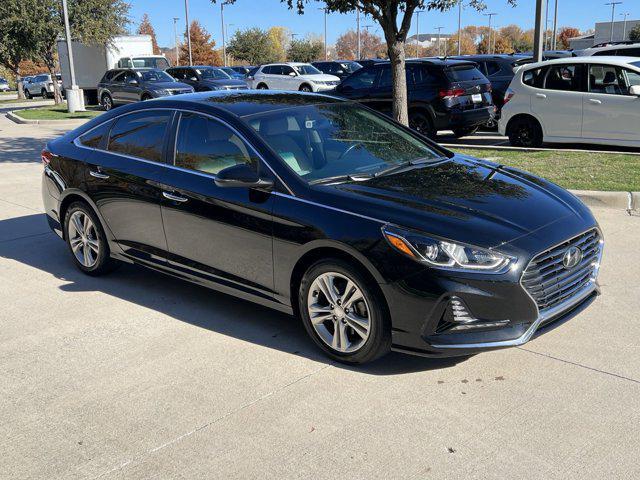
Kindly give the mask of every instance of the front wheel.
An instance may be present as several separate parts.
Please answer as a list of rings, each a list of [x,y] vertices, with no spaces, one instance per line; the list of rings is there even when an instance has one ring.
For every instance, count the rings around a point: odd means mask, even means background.
[[[381,295],[375,289],[375,284],[367,278],[349,263],[336,259],[320,261],[310,267],[305,274],[300,284],[298,302],[302,319],[306,330],[316,344],[330,357],[341,362],[355,364],[370,362],[386,354],[390,349],[391,339],[390,324]]]
[[[48,98],[48,94],[46,90],[46,89],[43,88],[41,91],[41,96],[43,99],[47,99]]]
[[[309,93],[313,91],[311,87],[309,85],[303,84],[299,89],[299,91],[304,92],[305,92]]]
[[[32,96],[28,89],[24,89],[25,98],[27,99],[31,99],[32,97]]]
[[[110,258],[110,253],[106,236],[96,215],[89,206],[82,202],[75,202],[67,210],[64,221],[65,237],[68,247],[73,256],[76,266],[83,272],[92,276],[97,276],[110,272],[117,265],[116,261]]]
[[[107,111],[111,110],[113,107],[113,101],[110,95],[106,94],[105,93],[102,97],[101,102],[104,110]]]
[[[262,83],[261,83],[257,85],[257,89],[264,89],[264,90],[268,89],[268,86],[266,84]]]

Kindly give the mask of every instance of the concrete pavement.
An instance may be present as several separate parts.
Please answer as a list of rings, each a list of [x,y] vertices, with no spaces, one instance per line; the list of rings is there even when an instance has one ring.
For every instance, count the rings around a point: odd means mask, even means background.
[[[639,479],[640,423],[640,255],[637,249],[640,219],[615,209],[593,209],[604,230],[606,245],[601,277],[603,295],[579,317],[520,348],[486,353],[466,359],[437,361],[394,354],[366,367],[348,368],[327,361],[312,345],[299,322],[287,316],[134,266],[125,266],[107,277],[90,278],[75,270],[65,246],[46,226],[41,206],[39,152],[44,141],[60,133],[57,129],[13,124],[0,117],[0,393],[0,477],[46,479],[238,478],[391,479],[463,478],[492,479]]]

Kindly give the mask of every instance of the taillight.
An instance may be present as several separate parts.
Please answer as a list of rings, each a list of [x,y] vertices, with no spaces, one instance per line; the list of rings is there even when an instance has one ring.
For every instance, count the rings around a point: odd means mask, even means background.
[[[443,99],[454,97],[458,97],[463,95],[465,94],[465,90],[461,88],[457,88],[455,89],[441,89],[439,92],[439,97]]]
[[[515,93],[511,88],[507,88],[507,89],[504,96],[504,101],[503,103],[505,104],[513,97]]]
[[[44,166],[48,166],[55,155],[45,148],[41,152],[41,159]]]

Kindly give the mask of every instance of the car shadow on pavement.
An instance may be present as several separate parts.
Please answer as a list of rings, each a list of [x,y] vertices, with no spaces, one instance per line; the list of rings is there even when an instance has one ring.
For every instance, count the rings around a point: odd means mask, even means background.
[[[41,151],[49,140],[56,138],[60,135],[53,133],[50,135],[42,135],[37,138],[31,137],[0,137],[0,164],[7,163],[36,163],[41,161],[40,156]],[[24,128],[33,128],[26,124]]]
[[[301,322],[289,315],[153,271],[140,266],[125,264],[111,274],[101,277],[90,277],[80,272],[74,265],[66,244],[48,229],[44,214],[35,214],[0,220],[0,256],[46,272],[63,281],[59,288],[67,293],[90,292],[97,291],[153,310],[181,321],[212,331],[242,340],[325,363],[330,362],[308,337]],[[469,357],[460,357],[448,359],[433,359],[411,356],[392,352],[382,359],[363,366],[347,366],[332,361],[333,366],[373,375],[392,375],[451,367]]]

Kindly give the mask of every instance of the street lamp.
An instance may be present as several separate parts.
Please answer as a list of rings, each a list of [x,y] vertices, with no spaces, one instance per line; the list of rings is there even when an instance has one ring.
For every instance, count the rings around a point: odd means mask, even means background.
[[[319,10],[323,10],[324,14],[324,59],[326,62],[328,58],[327,51],[327,8],[319,8]]]
[[[68,112],[73,113],[76,111],[84,111],[83,96],[82,90],[78,89],[76,82],[72,46],[72,38],[71,38],[67,4],[67,0],[62,0],[64,23],[66,39],[68,59],[70,74],[71,88],[66,92]]]
[[[492,26],[491,28],[492,17],[497,15],[497,13],[485,13],[484,16],[488,16],[489,18],[489,30],[487,46],[487,53],[491,53],[491,44]]]
[[[552,49],[552,50],[556,50],[557,46],[557,30],[558,8],[558,0],[555,0],[555,8],[554,13],[553,28]]]
[[[623,30],[622,41],[625,41],[626,39],[626,32],[627,22],[627,18],[629,15],[629,13],[624,13],[619,15],[624,17]]]
[[[420,33],[419,26],[419,15],[425,12],[421,10],[415,12],[416,20],[416,57],[420,57],[420,42],[419,37]]]
[[[463,0],[459,0],[458,5],[458,56],[462,55],[461,54],[461,43],[462,39],[461,22],[463,4]]]
[[[437,27],[436,26],[437,33],[437,42],[438,56],[441,56],[441,31],[443,27],[441,26]]]
[[[173,17],[174,33],[175,47],[176,61],[176,65],[179,65],[179,50],[178,46],[177,25],[177,21],[180,19],[177,17]]]
[[[227,66],[226,47],[225,31],[224,12],[224,5],[228,4],[228,2],[226,1],[222,1],[221,3],[220,1],[221,15],[222,34],[222,38],[223,62],[225,67]]]
[[[615,9],[616,5],[619,5],[623,3],[622,1],[613,1],[615,2],[611,2],[604,4],[607,6],[611,6],[612,8],[611,20],[610,37],[610,42],[613,42],[614,27],[614,23]]]
[[[188,47],[189,61],[189,65],[192,66],[193,64],[192,55],[191,42],[190,33],[190,29],[188,15],[188,0],[185,0],[185,15],[186,27],[187,41]]]
[[[356,6],[356,13],[357,35],[357,56],[356,60],[362,59],[361,58],[361,42],[360,21],[360,11],[359,6]]]

